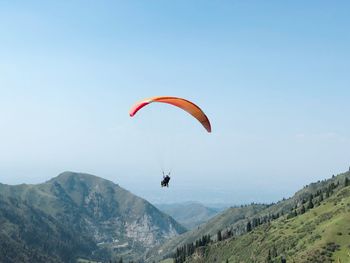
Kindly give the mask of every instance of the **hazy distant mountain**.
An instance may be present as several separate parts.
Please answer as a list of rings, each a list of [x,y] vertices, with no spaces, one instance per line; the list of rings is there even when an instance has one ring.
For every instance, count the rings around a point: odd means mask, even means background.
[[[184,202],[186,203],[164,204],[156,204],[155,206],[162,211],[171,216],[179,223],[184,226],[188,229],[192,229],[205,222],[223,210],[220,209],[207,207],[197,202]]]
[[[126,259],[134,259],[155,245],[184,232],[186,229],[169,216],[163,213],[146,201],[134,195],[110,181],[87,174],[65,172],[45,183],[36,185],[22,185],[12,186],[0,184],[0,220],[1,224],[0,237],[0,262],[75,262],[77,258],[83,258],[104,261],[117,256]]]
[[[169,240],[162,245],[151,250],[147,256],[149,262],[162,259],[173,255],[177,248],[181,249],[185,246],[191,246],[191,244],[196,244],[200,246],[200,240],[205,236],[210,236],[211,241],[210,245],[198,250],[193,257],[199,260],[193,262],[213,262],[215,258],[219,263],[227,259],[232,260],[229,262],[265,262],[266,258],[262,261],[256,260],[262,251],[255,251],[256,255],[252,254],[248,256],[249,250],[247,244],[254,241],[248,241],[242,237],[245,241],[236,247],[235,238],[247,235],[247,224],[250,223],[252,227],[257,226],[264,228],[276,220],[278,220],[281,230],[280,235],[276,235],[271,232],[273,240],[281,247],[283,243],[279,242],[285,238],[284,233],[288,233],[290,239],[300,238],[297,231],[302,231],[303,238],[311,232],[316,226],[310,228],[307,227],[299,229],[296,224],[304,224],[304,220],[299,220],[293,221],[294,216],[302,213],[303,209],[307,211],[311,198],[313,206],[318,206],[322,205],[329,208],[330,210],[324,211],[320,209],[311,210],[309,216],[314,215],[314,218],[306,224],[316,224],[320,219],[323,223],[324,228],[328,224],[333,226],[333,230],[329,232],[327,238],[323,240],[322,244],[327,247],[328,242],[334,242],[340,239],[345,239],[344,235],[337,236],[336,230],[340,228],[342,233],[350,230],[350,228],[346,228],[344,224],[336,225],[338,219],[342,222],[350,219],[349,200],[346,198],[350,191],[343,190],[346,177],[350,179],[350,172],[331,177],[327,180],[319,181],[306,186],[295,194],[293,197],[268,205],[259,205],[255,204],[232,208],[226,210],[199,227]],[[279,258],[272,262],[281,262],[281,251],[290,251],[287,253],[299,253],[298,249],[293,251],[286,248],[281,248],[278,252]],[[225,242],[217,242],[219,231],[223,237],[230,231],[230,239],[225,240]],[[286,228],[282,231],[283,225],[289,222],[294,225],[296,230],[292,233]],[[223,251],[214,249],[232,239],[232,243]],[[317,253],[325,253],[330,255],[335,251],[327,251],[323,248],[315,252],[319,258],[326,260]],[[261,242],[266,239],[263,231],[260,237],[254,237]],[[265,247],[259,245],[259,249],[264,250],[263,255],[267,257],[268,249],[267,251]],[[332,212],[338,214],[342,211],[341,219],[332,216]],[[332,211],[332,204],[339,206],[336,210]],[[302,244],[306,245],[310,240],[305,239]],[[215,251],[212,255],[208,253],[208,249]],[[224,253],[225,257],[218,257],[219,253]],[[344,241],[340,241],[336,244],[344,245]],[[288,243],[291,248],[297,244]],[[314,253],[311,251],[305,250],[307,254]],[[269,242],[269,249],[274,249]],[[320,260],[316,262],[329,262]],[[235,247],[235,253],[231,251]],[[294,262],[300,262],[301,258]],[[311,219],[306,216],[305,220]],[[300,251],[305,248],[301,246]],[[305,260],[303,262],[314,262]],[[318,229],[317,233],[323,230]],[[312,210],[317,214],[312,214]],[[312,242],[316,242],[313,238]],[[338,203],[341,202],[340,207]]]

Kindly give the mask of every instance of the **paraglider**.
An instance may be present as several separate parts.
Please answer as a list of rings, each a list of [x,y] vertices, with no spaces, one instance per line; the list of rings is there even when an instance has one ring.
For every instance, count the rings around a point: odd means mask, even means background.
[[[199,106],[188,100],[182,98],[167,96],[160,96],[156,97],[152,97],[144,99],[138,102],[131,107],[129,114],[132,118],[139,110],[148,105],[155,102],[164,103],[172,105],[177,107],[187,112],[200,122],[205,129],[206,129],[208,133],[211,133],[211,126],[210,122],[208,118]],[[161,187],[169,187],[170,175],[170,171],[166,176],[163,170],[163,179],[161,182]]]
[[[161,182],[161,186],[163,187],[167,186],[165,187],[169,187],[169,184],[168,186],[170,179],[170,172],[166,175],[164,174],[164,170],[163,173],[163,180]]]
[[[192,102],[182,98],[167,96],[161,96],[157,97],[153,97],[145,99],[142,100],[134,105],[131,109],[129,113],[130,116],[132,117],[142,108],[151,103],[156,102],[171,104],[172,105],[182,109],[190,114],[200,122],[206,130],[210,133],[211,131],[211,126],[210,122],[208,118],[205,114],[197,105]]]

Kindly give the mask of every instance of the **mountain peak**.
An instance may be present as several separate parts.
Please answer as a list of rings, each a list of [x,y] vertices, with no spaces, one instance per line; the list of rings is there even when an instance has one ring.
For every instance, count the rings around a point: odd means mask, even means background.
[[[62,186],[71,187],[78,185],[84,185],[90,187],[100,187],[104,186],[115,187],[119,187],[119,185],[111,181],[91,174],[78,172],[69,171],[65,171],[65,172],[59,174],[58,176],[53,178],[48,181],[48,183],[58,183],[62,185]]]
[[[20,220],[32,220],[34,214],[40,216],[40,220],[47,223],[47,228],[52,228],[52,233],[56,229],[62,228],[72,235],[79,244],[79,239],[87,240],[87,244],[82,245],[80,250],[75,251],[82,252],[88,259],[104,255],[99,258],[107,261],[117,255],[126,254],[125,259],[135,260],[151,247],[163,243],[166,239],[183,233],[185,229],[172,218],[158,210],[148,202],[108,180],[90,174],[67,171],[44,183],[27,187],[14,186],[0,187],[0,192],[3,198],[3,205],[0,197],[0,219],[11,224],[18,224],[12,219],[24,215],[29,217]],[[14,199],[26,209],[24,214],[19,208],[15,217],[2,218],[9,214],[7,209],[3,214],[4,206],[9,202]],[[34,221],[32,225],[33,229],[39,229],[43,225]],[[61,240],[60,233],[55,234],[55,240]],[[66,259],[61,262],[68,262]],[[52,252],[48,251],[48,255]]]
[[[88,173],[77,172],[71,171],[64,171],[57,176],[51,179],[51,181],[54,180],[65,180],[73,178],[87,180],[93,180],[106,181],[110,181]]]

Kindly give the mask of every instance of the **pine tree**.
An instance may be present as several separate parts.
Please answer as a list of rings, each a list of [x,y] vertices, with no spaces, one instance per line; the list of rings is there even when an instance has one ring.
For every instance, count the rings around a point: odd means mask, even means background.
[[[271,257],[273,258],[277,257],[277,250],[275,246],[274,244],[271,252]]]
[[[323,200],[323,196],[322,192],[319,196],[319,201],[322,202]]]
[[[346,187],[350,185],[350,179],[349,181],[348,177],[346,177],[345,180],[344,186]]]
[[[303,204],[300,211],[301,214],[304,214],[305,212],[305,208]]]
[[[272,258],[271,257],[271,253],[270,249],[268,250],[267,263],[270,263]]]
[[[222,240],[222,236],[221,231],[220,229],[217,234],[217,240],[220,241]]]
[[[250,221],[248,221],[246,229],[248,233],[249,232],[252,230],[252,226]]]
[[[326,191],[326,196],[324,197],[329,198],[330,194],[328,188]]]
[[[314,208],[314,205],[312,200],[312,196],[311,195],[308,203],[307,209],[310,209]]]

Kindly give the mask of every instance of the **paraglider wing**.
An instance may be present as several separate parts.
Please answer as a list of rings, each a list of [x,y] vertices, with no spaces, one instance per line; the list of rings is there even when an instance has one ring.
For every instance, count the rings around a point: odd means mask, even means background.
[[[187,100],[182,98],[165,96],[162,96],[158,97],[153,97],[145,99],[135,104],[131,109],[129,113],[132,118],[140,109],[149,104],[154,102],[158,102],[170,104],[178,107],[186,111],[198,120],[209,133],[211,132],[211,125],[209,120],[203,111],[195,104]]]

